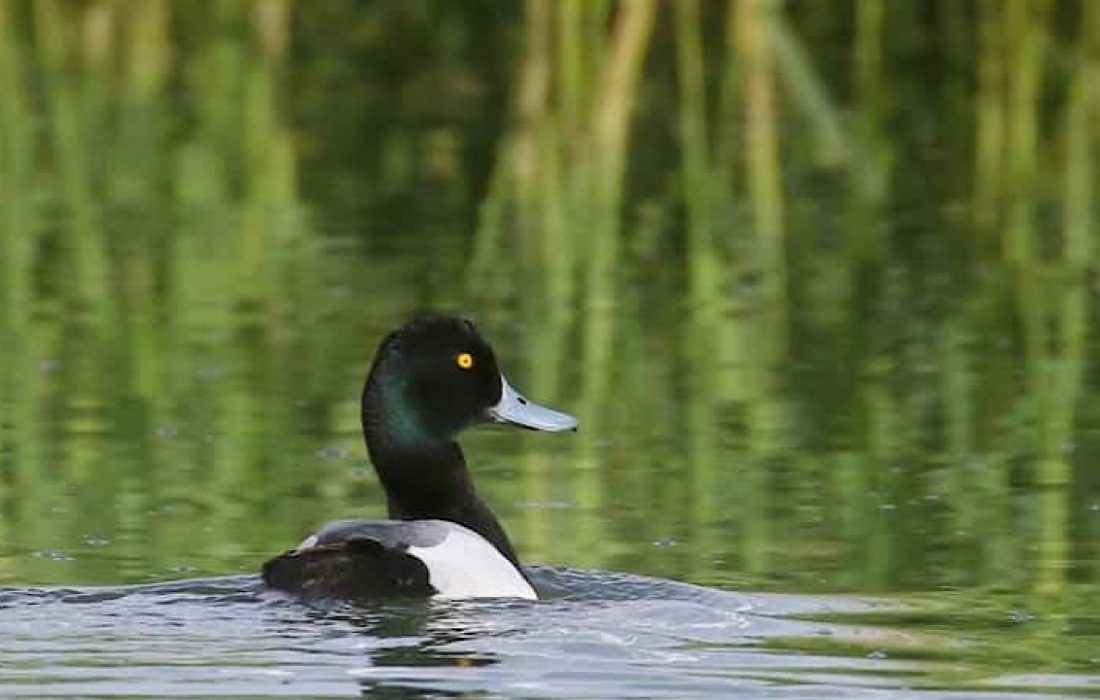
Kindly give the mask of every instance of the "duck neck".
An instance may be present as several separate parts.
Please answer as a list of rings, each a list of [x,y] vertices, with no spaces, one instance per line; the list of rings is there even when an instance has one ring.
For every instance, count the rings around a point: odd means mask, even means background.
[[[364,434],[368,453],[386,493],[389,518],[401,520],[440,519],[460,524],[481,535],[518,568],[518,558],[510,541],[495,516],[477,493],[460,447],[454,440],[433,438],[410,430],[408,423],[395,426],[393,421],[394,409],[368,391],[363,396],[362,414]]]
[[[461,450],[454,441],[433,445],[419,445],[415,447],[399,447],[392,444],[381,450],[372,446],[368,436],[368,451],[387,495],[389,518],[402,520],[437,519],[458,523],[483,536],[517,567],[518,558],[505,532],[492,512],[476,492]]]

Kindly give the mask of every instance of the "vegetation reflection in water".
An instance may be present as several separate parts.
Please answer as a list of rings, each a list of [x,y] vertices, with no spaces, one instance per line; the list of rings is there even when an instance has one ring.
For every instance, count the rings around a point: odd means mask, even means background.
[[[200,573],[247,572],[330,516],[381,513],[381,492],[363,456],[356,406],[360,381],[379,335],[418,308],[464,309],[494,338],[516,383],[538,399],[577,409],[583,428],[569,447],[534,436],[475,433],[467,441],[478,478],[527,560],[648,573],[727,587],[809,591],[1002,593],[1057,620],[1083,614],[1094,626],[1100,562],[1100,403],[1095,362],[1100,5],[1086,1],[994,0],[978,3],[823,3],[534,0],[482,14],[475,3],[223,2],[0,0],[0,583],[132,583]],[[1056,658],[1073,643],[1069,624],[1049,628]]]

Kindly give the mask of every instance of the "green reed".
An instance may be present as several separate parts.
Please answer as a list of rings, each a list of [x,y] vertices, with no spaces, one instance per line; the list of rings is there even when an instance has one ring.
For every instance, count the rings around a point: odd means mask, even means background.
[[[63,246],[68,259],[71,301],[77,304],[86,304],[94,310],[101,304],[106,292],[106,252],[93,192],[94,172],[89,148],[90,138],[79,118],[81,112],[75,77],[65,66],[76,40],[74,27],[66,22],[61,4],[56,0],[31,4],[38,60],[42,66],[48,99],[49,144],[51,152],[57,163],[57,175],[66,206],[71,216],[71,223],[64,228]]]
[[[712,169],[709,152],[708,115],[705,93],[704,62],[699,3],[690,1],[676,5],[678,78],[681,103],[679,133],[683,162],[681,173],[686,206],[688,240],[686,246],[687,303],[690,320],[684,333],[684,356],[689,358],[688,390],[693,397],[684,424],[691,437],[690,466],[692,512],[695,536],[700,545],[695,555],[703,561],[713,556],[716,545],[707,535],[706,524],[713,522],[718,510],[714,477],[717,459],[715,424],[711,419],[718,406],[712,382],[703,370],[706,358],[716,356],[720,346],[714,341],[721,338],[722,308],[715,304],[723,299],[716,289],[721,273],[722,262],[714,242],[717,231],[712,219],[715,208],[710,173]]]
[[[290,409],[266,394],[301,355],[321,356],[331,334],[302,334],[325,308],[315,267],[319,243],[306,227],[297,195],[296,156],[280,120],[272,75],[280,71],[279,3],[267,3],[255,43],[232,26],[248,16],[241,6],[204,19],[210,31],[190,53],[176,53],[170,34],[186,9],[161,2],[15,5],[0,5],[0,49],[4,54],[0,174],[4,198],[3,243],[4,439],[18,477],[11,492],[29,509],[47,507],[59,482],[81,495],[80,515],[110,511],[120,532],[171,502],[201,508],[209,493],[222,504],[264,482],[276,488],[287,480],[262,476],[286,458],[250,428],[260,416],[268,427],[293,419]],[[128,578],[169,573],[176,552],[190,534],[175,517],[156,520],[134,545],[150,555],[120,573]],[[38,542],[79,540],[91,530],[83,518],[51,518],[49,529],[30,511],[8,514]],[[185,119],[166,102],[169,79],[193,80],[196,118],[188,137],[175,141]],[[238,551],[240,512],[227,507],[219,535],[208,538],[211,557]],[[257,375],[252,392],[196,391],[194,378],[208,372],[214,390],[217,375]],[[48,121],[44,130],[35,129],[23,78],[41,75]],[[173,443],[182,421],[212,436],[205,451],[190,454]],[[344,381],[321,369],[299,384],[303,391],[333,399],[332,384]],[[65,305],[61,307],[30,273],[35,264],[51,272]],[[211,421],[195,421],[189,406],[194,396],[204,396]],[[60,414],[63,434],[43,435],[43,416]],[[43,204],[63,206],[66,215],[43,223]],[[117,441],[130,446],[124,455],[108,451]],[[47,150],[50,160],[29,157],[37,149]],[[136,474],[121,465],[143,465]]]
[[[102,579],[167,576],[186,551],[212,570],[249,565],[327,516],[379,511],[377,482],[348,468],[362,463],[355,397],[375,335],[420,304],[473,310],[534,398],[579,407],[578,453],[525,439],[517,480],[488,482],[521,548],[535,560],[647,570],[709,582],[746,574],[755,582],[874,590],[992,583],[1061,594],[1097,574],[1090,557],[1088,431],[1096,225],[1097,11],[1091,3],[983,0],[972,13],[937,4],[934,23],[903,4],[856,0],[827,9],[821,3],[528,0],[509,18],[482,18],[483,27],[438,7],[419,25],[393,6],[312,8],[279,0],[215,3],[203,9],[166,1],[0,2],[0,462],[7,471],[0,535],[33,531],[32,546],[80,539],[104,509],[133,556]],[[487,142],[495,154],[482,183],[466,159],[467,127],[447,122],[448,110],[402,113],[419,89],[429,105],[452,86],[467,114],[484,94],[506,95]],[[435,52],[421,84],[413,68],[385,72],[395,36]],[[360,93],[351,104],[318,93],[337,64]],[[43,517],[59,481],[79,494],[77,513]],[[468,56],[490,38],[517,51],[475,64]],[[414,226],[417,217],[436,210],[459,213],[434,231]],[[25,572],[6,567],[5,580],[50,576],[46,561]],[[316,450],[334,444],[355,459],[323,461]],[[974,72],[939,81],[924,65]],[[368,129],[341,109],[374,109]],[[327,48],[350,35],[356,60]],[[484,67],[505,63],[515,68],[495,77]],[[195,545],[194,522],[210,529]]]
[[[46,442],[37,416],[44,403],[44,391],[35,356],[43,341],[41,330],[32,323],[33,275],[37,240],[41,233],[31,202],[31,178],[34,142],[26,87],[20,78],[23,67],[22,43],[18,39],[13,4],[4,0],[0,4],[0,190],[6,205],[0,208],[0,351],[5,359],[0,366],[0,422],[5,449],[0,457],[0,468],[14,477],[0,482],[0,498],[12,503],[13,492],[43,495],[47,485],[47,474],[30,466],[40,463]],[[7,518],[0,520],[0,538],[9,539],[12,521]]]
[[[999,0],[984,0],[980,5],[981,21],[978,28],[977,46],[977,92],[975,100],[975,140],[974,195],[973,210],[976,224],[982,229],[991,229],[997,222],[995,217],[1003,196],[1004,186],[1002,172],[1004,166],[1006,130],[1005,78],[1008,56],[1004,47],[1007,37],[1003,29],[1003,9],[1005,4]]]

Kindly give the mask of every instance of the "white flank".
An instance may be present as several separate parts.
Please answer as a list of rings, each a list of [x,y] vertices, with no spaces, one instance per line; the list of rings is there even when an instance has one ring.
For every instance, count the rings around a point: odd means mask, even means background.
[[[429,584],[437,590],[440,597],[453,599],[466,598],[511,597],[538,600],[537,593],[512,564],[491,544],[481,536],[462,526],[450,522],[436,521],[447,528],[448,534],[440,544],[428,547],[409,547],[408,553],[424,562],[429,572]]]

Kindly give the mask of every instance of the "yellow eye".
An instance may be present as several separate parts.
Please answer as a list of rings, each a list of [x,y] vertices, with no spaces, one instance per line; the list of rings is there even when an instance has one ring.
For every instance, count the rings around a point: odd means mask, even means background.
[[[464,352],[456,355],[456,363],[460,369],[468,370],[472,368],[474,364],[474,358],[469,352]]]

